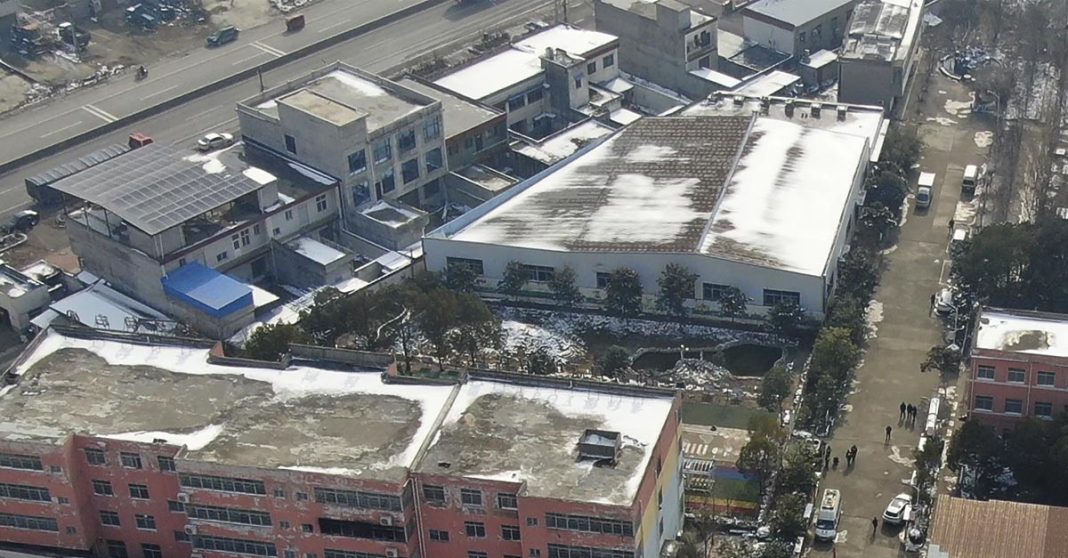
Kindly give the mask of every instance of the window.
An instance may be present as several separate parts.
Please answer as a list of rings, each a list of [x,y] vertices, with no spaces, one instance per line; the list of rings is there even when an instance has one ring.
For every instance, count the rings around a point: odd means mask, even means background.
[[[293,550],[285,550],[284,553],[284,558],[297,558],[297,552]]]
[[[285,146],[287,151],[296,155],[297,151],[296,141],[295,138],[287,134],[284,137]]]
[[[791,291],[783,291],[768,289],[763,289],[763,305],[768,307],[783,303],[793,303],[800,306],[800,293]]]
[[[706,300],[715,301],[719,301],[730,288],[729,285],[706,283],[702,283],[702,298]]]
[[[441,137],[442,126],[441,119],[438,117],[433,117],[424,122],[424,140],[429,141]]]
[[[58,465],[50,465],[49,469],[51,473],[61,473],[62,471],[62,467]]]
[[[994,406],[993,397],[991,396],[980,396],[975,397],[974,409],[977,410],[989,411],[993,411]]]
[[[461,498],[462,504],[467,505],[482,506],[483,504],[482,494],[480,490],[472,489],[461,489]]]
[[[286,494],[284,488],[275,488],[273,492],[275,498],[285,498]]]
[[[213,550],[224,552],[260,556],[277,556],[276,546],[272,543],[265,543],[257,541],[219,537],[202,535],[198,535],[194,540],[193,546],[198,549]]]
[[[542,282],[549,282],[553,279],[555,270],[551,267],[523,264],[521,264],[521,268],[524,273],[525,278],[529,281]]]
[[[429,529],[429,537],[431,541],[442,542],[449,542],[449,534],[447,530],[443,530]]]
[[[577,89],[581,88],[582,84],[582,79],[581,77],[577,77],[574,79],[575,89]]]
[[[382,556],[378,554],[371,554],[360,552],[329,549],[324,549],[324,558],[379,558]]]
[[[435,148],[435,149],[428,151],[425,156],[426,170],[428,174],[442,168],[443,164],[442,152],[440,148]]]
[[[614,65],[614,54],[607,54],[602,60],[602,65],[605,69]]]
[[[271,517],[269,513],[251,510],[213,506],[197,505],[187,506],[189,517],[210,521],[262,526],[268,526],[272,525]]]
[[[43,466],[39,457],[27,455],[0,453],[0,468],[43,471]]]
[[[508,100],[507,106],[509,111],[514,111],[525,106],[526,102],[525,96],[522,94],[513,97]]]
[[[157,460],[160,471],[172,472],[176,470],[175,465],[174,459],[172,457],[162,456],[157,456]]]
[[[109,526],[120,526],[120,518],[117,512],[111,511],[100,511],[100,518],[101,524]]]
[[[377,185],[381,193],[387,193],[393,191],[395,188],[395,173],[393,168],[389,168],[383,173],[382,178]]]
[[[594,61],[587,64],[587,71],[590,75],[591,74],[595,73],[597,70],[597,66],[596,61]]]
[[[131,498],[140,499],[149,499],[149,491],[147,485],[135,484],[129,484],[129,490]]]
[[[541,554],[541,550],[536,548],[531,548],[529,552],[530,557],[533,558],[540,558]]]
[[[418,159],[412,159],[404,162],[402,165],[402,181],[406,184],[418,179],[420,175],[419,164]]]
[[[262,231],[261,226],[260,224],[255,224],[253,227],[253,234],[258,236],[259,235],[260,235]]]
[[[518,508],[517,499],[516,494],[500,493],[497,496],[497,500],[498,508],[503,509],[514,510]]]
[[[233,492],[266,495],[265,485],[262,481],[204,475],[181,474],[179,478],[180,484],[182,486],[194,488],[200,488],[225,492]]]
[[[114,495],[113,489],[111,483],[107,481],[97,480],[93,480],[92,483],[94,494],[99,495],[110,496]]]
[[[307,493],[301,492],[297,491],[299,492],[296,492],[296,499],[299,501],[303,501],[308,500],[309,497]]]
[[[978,379],[995,380],[995,367],[986,365],[978,365],[977,368],[977,372],[976,374]]]
[[[436,503],[445,501],[446,500],[444,487],[431,485],[423,485],[423,492],[424,498],[428,501]]]
[[[174,533],[174,538],[176,542],[185,543],[191,542],[189,535],[183,531],[175,530]]]
[[[600,518],[578,515],[547,513],[546,518],[547,528],[615,535],[633,537],[633,526],[631,522],[617,519]]]
[[[611,278],[611,273],[607,272],[596,272],[596,285],[598,289],[607,289]]]
[[[1038,417],[1047,418],[1052,418],[1053,414],[1053,408],[1052,403],[1048,402],[1034,402],[1034,415]]]
[[[251,242],[251,232],[249,229],[245,229],[240,232],[240,238],[241,246],[248,246]]]
[[[465,522],[465,532],[468,537],[479,538],[484,538],[486,535],[485,527],[484,523],[478,522]]]
[[[398,136],[398,144],[399,152],[402,153],[408,152],[416,147],[415,131],[410,129],[402,132]]]
[[[0,527],[6,527],[29,530],[59,532],[58,523],[55,518],[31,516],[3,513],[0,513]]]
[[[115,540],[108,540],[106,543],[109,558],[128,558],[128,553],[124,542]]]
[[[302,532],[307,533],[313,533],[314,531],[314,527],[310,524],[302,524],[301,529],[302,527]]]
[[[284,217],[286,221],[291,221],[293,218],[293,212],[290,208],[284,212]]]
[[[217,262],[221,262],[227,260],[228,258],[228,251],[224,251],[216,255]]]
[[[168,511],[174,513],[186,513],[186,508],[184,503],[173,500],[168,500]]]
[[[1016,399],[1005,399],[1004,413],[1021,414],[1023,410],[1023,404],[1022,400]]]
[[[0,498],[45,502],[51,502],[51,495],[47,488],[18,484],[4,484],[0,483]]]
[[[86,457],[87,463],[91,465],[106,465],[106,456],[104,451],[96,448],[85,448],[84,450]]]
[[[361,491],[355,491],[335,489],[328,489],[316,487],[314,491],[315,501],[319,503],[334,504],[352,508],[391,511],[402,511],[402,506],[400,497],[392,495]]]
[[[528,104],[534,103],[540,101],[544,97],[544,93],[543,88],[539,87],[529,91],[526,95],[526,99]]]
[[[488,558],[488,554],[486,552],[476,551],[468,551],[467,554],[468,558]]]
[[[1024,383],[1026,380],[1026,372],[1022,369],[1009,368],[1008,373],[1008,381],[1015,383]]]
[[[634,558],[634,552],[626,550],[606,549],[599,548],[570,546],[555,544],[548,544],[548,558]]]
[[[390,141],[388,138],[375,144],[373,148],[373,155],[375,164],[390,160],[392,157],[392,150]]]
[[[1044,386],[1055,386],[1056,374],[1053,372],[1043,372],[1041,371],[1037,373],[1037,385]]]
[[[806,42],[806,34],[805,32],[801,32],[799,35],[799,42],[804,43]]]
[[[239,250],[241,246],[240,243],[240,238],[238,234],[235,234],[231,236],[232,245],[235,250]]]
[[[275,236],[281,235],[280,234],[280,228],[276,227],[275,226],[272,230],[272,234]]]
[[[350,174],[355,174],[366,170],[367,164],[366,151],[362,149],[354,153],[348,155],[348,168]]]
[[[526,520],[526,525],[529,527],[534,527],[538,526],[538,518],[534,517],[528,517]]]
[[[370,190],[369,183],[365,180],[357,183],[352,186],[352,196],[354,206],[359,206],[370,199]]]
[[[159,545],[146,543],[141,544],[143,558],[163,558],[161,547]]]
[[[279,522],[279,528],[287,530],[291,528],[291,526],[290,522],[283,520]]]
[[[502,531],[502,538],[507,541],[517,541],[521,540],[520,530],[519,526],[504,525],[501,527]]]
[[[143,530],[156,530],[156,523],[154,517],[150,515],[140,514],[135,514],[135,520],[137,528]]]
[[[122,452],[120,454],[120,460],[123,467],[127,468],[138,469],[142,469],[142,461],[140,455],[136,453]]]
[[[447,257],[446,264],[446,268],[455,267],[463,267],[468,269],[474,274],[478,276],[484,276],[484,268],[482,260],[454,257]],[[427,486],[424,486],[424,494],[426,494]],[[442,493],[442,499],[444,499],[443,491]],[[441,488],[439,487],[428,487],[431,488]],[[428,495],[426,499],[430,499]]]
[[[327,198],[327,194],[321,194],[315,197],[315,201],[316,207],[316,211],[320,213],[326,211],[328,207]]]

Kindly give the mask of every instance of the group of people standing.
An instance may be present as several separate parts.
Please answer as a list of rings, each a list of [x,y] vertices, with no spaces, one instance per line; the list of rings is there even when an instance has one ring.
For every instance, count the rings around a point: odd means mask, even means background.
[[[914,427],[918,412],[918,407],[908,403],[902,402],[899,407],[900,411],[899,421],[907,427]]]

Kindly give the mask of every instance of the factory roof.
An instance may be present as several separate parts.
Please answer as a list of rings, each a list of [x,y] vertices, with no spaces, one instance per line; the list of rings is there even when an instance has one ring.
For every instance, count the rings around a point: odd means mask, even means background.
[[[560,131],[535,143],[522,145],[513,149],[518,153],[547,165],[551,165],[572,155],[582,147],[592,141],[612,133],[615,129],[595,120],[590,119]]]
[[[800,26],[821,17],[825,14],[854,2],[856,0],[760,0],[745,7],[743,14],[748,15],[754,13],[796,27]]]
[[[516,377],[478,376],[463,384],[384,383],[380,372],[325,369],[303,361],[282,369],[224,366],[209,362],[209,348],[172,345],[145,345],[104,338],[82,339],[48,330],[23,355],[14,370],[19,382],[0,391],[0,439],[63,442],[69,435],[80,434],[150,443],[159,438],[172,445],[184,445],[183,459],[270,469],[291,469],[396,482],[407,469],[523,483],[529,495],[624,505],[632,503],[656,444],[673,408],[674,396],[670,392]],[[623,441],[616,465],[605,467],[577,459],[576,444],[587,429],[618,432]]]
[[[1068,532],[1063,527],[1068,520],[1068,508],[997,500],[981,501],[965,499],[942,494],[938,496],[937,509],[930,535],[931,549],[928,556],[1003,558],[1012,558],[1024,556],[1036,558],[1063,558],[1068,555]]]
[[[526,483],[526,496],[577,500],[616,505],[629,505],[634,499],[658,438],[669,417],[673,402],[671,396],[654,397],[601,392],[592,390],[475,380],[462,385],[420,467],[421,472],[457,475],[494,480]],[[595,466],[593,461],[577,459],[576,445],[588,429],[618,432],[624,441],[616,465],[607,467]]]
[[[984,308],[979,315],[974,348],[1007,352],[1059,357],[1068,357],[1068,315],[1064,314],[993,308]]]
[[[263,184],[246,175],[247,164],[239,168],[230,166],[221,159],[197,154],[187,155],[172,147],[154,143],[101,163],[52,184],[53,188],[106,209],[131,225],[150,235],[154,235],[261,188]]]
[[[450,138],[469,131],[500,116],[502,112],[496,109],[478,104],[462,98],[439,86],[422,83],[410,78],[399,80],[399,84],[438,100],[442,103],[443,121],[445,137]]]
[[[561,49],[573,57],[584,58],[618,42],[618,37],[606,33],[575,27],[565,24],[560,24],[515,42],[513,48],[540,55],[544,52],[546,48]]]
[[[891,60],[905,58],[918,33],[921,22],[922,0],[866,0],[857,5],[850,20],[847,36],[841,55],[842,59]]]
[[[280,86],[243,102],[242,105],[274,118],[278,118],[278,105],[282,104],[307,113],[338,126],[343,126],[366,117],[368,131],[377,130],[434,103],[435,99],[414,91],[396,83],[339,62],[313,72],[302,80]]]
[[[460,241],[555,251],[604,252],[690,252],[817,276],[825,271],[849,196],[865,163],[865,138],[801,126],[795,123],[748,116],[691,116],[643,118],[571,160],[529,181],[489,208],[475,210],[436,233]]]

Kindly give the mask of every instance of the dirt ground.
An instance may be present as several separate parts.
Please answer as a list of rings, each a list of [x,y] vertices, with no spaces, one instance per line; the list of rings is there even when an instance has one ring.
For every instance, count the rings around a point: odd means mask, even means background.
[[[280,15],[279,11],[274,8],[268,0],[204,0],[203,6],[211,15],[213,23],[218,26],[233,25],[241,29],[248,29],[264,25]]]
[[[0,113],[5,112],[14,108],[24,101],[26,92],[30,88],[31,83],[16,75],[11,74],[0,75]]]
[[[78,260],[71,250],[70,243],[65,230],[57,225],[54,216],[48,215],[42,215],[40,224],[31,231],[26,242],[9,250],[0,253],[0,259],[16,268],[22,268],[42,259],[53,265],[71,273],[76,273],[81,270]]]

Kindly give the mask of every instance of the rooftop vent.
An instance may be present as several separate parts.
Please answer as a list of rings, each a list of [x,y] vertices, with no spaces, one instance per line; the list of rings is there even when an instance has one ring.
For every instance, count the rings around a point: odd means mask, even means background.
[[[765,115],[768,114],[770,105],[770,98],[766,97],[762,97],[760,100],[760,112]]]
[[[845,121],[848,110],[847,106],[837,106],[837,119],[840,121]]]
[[[621,437],[619,432],[591,429],[586,429],[578,441],[579,460],[590,459],[614,465],[617,461],[621,448]]]
[[[795,106],[794,101],[791,99],[784,102],[784,112],[787,117],[793,117],[794,113]]]
[[[733,97],[733,102],[735,106],[741,106],[743,105],[745,101],[745,97],[740,95],[737,95]]]
[[[811,116],[818,119],[820,117],[821,107],[820,103],[812,103],[810,109]]]

